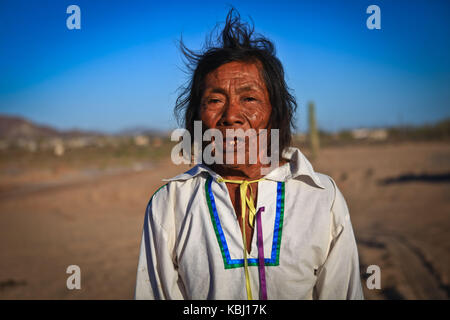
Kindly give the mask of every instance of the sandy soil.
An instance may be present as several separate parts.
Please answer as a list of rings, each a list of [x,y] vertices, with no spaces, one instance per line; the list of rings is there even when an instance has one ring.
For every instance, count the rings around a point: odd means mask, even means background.
[[[172,165],[169,160],[165,163],[155,163],[153,167],[130,171],[117,171],[92,177],[74,173],[69,176],[47,175],[41,182],[35,175],[22,176],[14,182],[9,178],[0,182],[0,299],[129,299],[133,297],[139,245],[146,204],[153,192],[162,184],[161,178],[174,176],[188,168]],[[436,143],[377,146],[354,146],[323,149],[314,165],[317,171],[328,174],[334,178],[347,200],[359,248],[363,285],[367,299],[448,299],[450,292],[449,276],[450,228],[450,145]],[[82,275],[81,290],[68,290],[66,268],[70,265],[80,265]],[[370,290],[365,286],[368,265],[379,265],[381,272],[381,290]]]

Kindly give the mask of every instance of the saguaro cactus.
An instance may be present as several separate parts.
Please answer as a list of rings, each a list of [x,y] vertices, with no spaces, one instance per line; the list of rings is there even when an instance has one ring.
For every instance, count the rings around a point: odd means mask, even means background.
[[[311,151],[311,157],[313,160],[317,158],[319,150],[319,137],[316,120],[315,110],[315,106],[313,102],[310,102],[308,106],[309,120],[309,140]]]

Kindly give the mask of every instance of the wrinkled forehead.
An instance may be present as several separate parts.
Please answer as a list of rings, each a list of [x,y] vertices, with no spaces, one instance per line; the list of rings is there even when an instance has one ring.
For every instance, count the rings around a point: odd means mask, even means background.
[[[205,90],[211,89],[216,87],[225,89],[226,87],[233,86],[253,86],[258,89],[265,91],[267,91],[265,83],[261,75],[261,71],[262,65],[258,62],[239,62],[230,62],[222,65],[208,74],[205,78]]]

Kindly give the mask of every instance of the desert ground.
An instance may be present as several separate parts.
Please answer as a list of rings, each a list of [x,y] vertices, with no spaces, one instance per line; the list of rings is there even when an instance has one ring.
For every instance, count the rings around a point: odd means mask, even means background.
[[[133,299],[138,255],[145,208],[153,192],[164,183],[160,180],[187,170],[189,166],[174,166],[168,158],[121,170],[97,170],[66,169],[63,165],[51,170],[23,170],[0,174],[0,299]],[[448,299],[450,292],[449,273],[450,232],[450,143],[429,142],[373,145],[356,145],[322,148],[317,159],[313,164],[315,169],[334,178],[347,201],[359,250],[362,282],[366,299]],[[68,290],[66,286],[67,275],[66,268],[70,265],[78,265],[81,269],[81,290]],[[381,289],[368,289],[366,285],[367,269],[371,265],[378,265],[381,271]]]

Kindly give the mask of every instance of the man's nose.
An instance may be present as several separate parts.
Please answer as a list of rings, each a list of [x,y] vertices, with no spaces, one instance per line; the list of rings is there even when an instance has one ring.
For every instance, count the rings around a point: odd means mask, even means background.
[[[239,126],[244,124],[244,119],[242,115],[242,108],[237,100],[230,100],[226,105],[219,124],[222,126],[234,126],[238,125]]]

